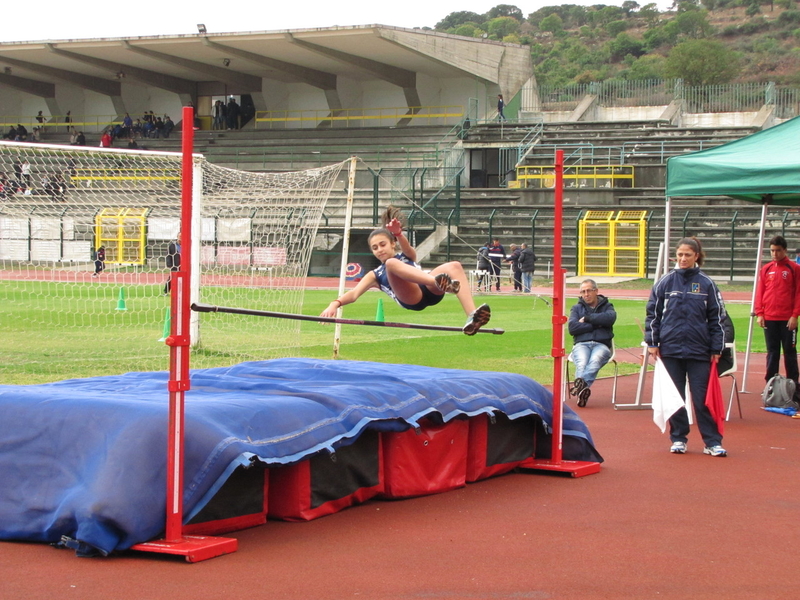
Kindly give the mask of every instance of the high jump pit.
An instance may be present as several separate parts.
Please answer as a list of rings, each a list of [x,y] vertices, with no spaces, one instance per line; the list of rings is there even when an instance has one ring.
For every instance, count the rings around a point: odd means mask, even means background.
[[[297,521],[313,519],[371,499],[411,497],[445,491],[512,470],[532,457],[549,458],[553,394],[534,380],[515,374],[353,361],[294,358],[242,363],[231,367],[193,370],[185,399],[183,503],[185,533],[218,534],[264,523],[268,517]],[[168,400],[166,372],[143,372],[23,386],[0,386],[0,472],[5,480],[0,490],[0,539],[68,544],[82,555],[106,555],[158,537],[165,529]],[[563,408],[563,459],[602,462],[587,427],[566,404]]]

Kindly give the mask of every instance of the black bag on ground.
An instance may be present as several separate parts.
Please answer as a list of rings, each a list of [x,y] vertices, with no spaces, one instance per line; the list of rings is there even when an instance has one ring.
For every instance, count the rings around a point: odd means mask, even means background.
[[[762,399],[764,407],[785,408],[798,409],[798,404],[794,400],[795,389],[796,385],[795,382],[779,374],[777,374],[768,381],[762,393]]]

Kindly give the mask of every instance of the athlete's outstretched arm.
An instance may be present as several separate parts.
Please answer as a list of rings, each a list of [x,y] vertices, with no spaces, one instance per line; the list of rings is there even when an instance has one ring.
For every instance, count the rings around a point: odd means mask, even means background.
[[[369,271],[362,279],[354,289],[348,291],[338,298],[332,301],[324,311],[319,315],[323,317],[335,317],[337,311],[340,307],[354,302],[363,294],[372,287],[377,287],[377,281],[373,271]]]

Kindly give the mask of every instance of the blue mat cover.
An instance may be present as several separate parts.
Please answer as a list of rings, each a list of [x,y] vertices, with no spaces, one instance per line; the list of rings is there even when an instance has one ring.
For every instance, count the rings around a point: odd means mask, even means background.
[[[192,389],[186,393],[185,436],[184,514],[187,520],[206,503],[236,465],[255,457],[269,464],[289,464],[353,440],[367,427],[388,431],[407,430],[428,414],[438,413],[445,422],[459,416],[501,411],[513,419],[536,413],[551,426],[552,394],[538,383],[522,375],[364,362],[296,359],[244,363],[231,367],[191,371]],[[65,535],[105,555],[160,536],[165,524],[165,483],[168,405],[167,372],[155,372],[91,378],[28,386],[0,386],[0,539],[57,542]],[[602,461],[583,422],[566,405],[564,413],[565,459]]]

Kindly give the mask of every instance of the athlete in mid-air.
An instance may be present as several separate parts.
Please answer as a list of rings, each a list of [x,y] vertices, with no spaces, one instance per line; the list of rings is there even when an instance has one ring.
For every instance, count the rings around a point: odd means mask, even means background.
[[[399,213],[395,208],[389,207],[384,216],[385,226],[371,232],[368,241],[370,249],[381,265],[364,276],[357,286],[330,303],[320,315],[324,317],[335,317],[339,307],[353,303],[370,288],[379,288],[404,308],[418,311],[439,303],[447,292],[455,294],[468,318],[462,330],[466,335],[475,335],[482,326],[489,322],[491,315],[490,307],[486,304],[476,307],[468,285],[461,285],[467,278],[460,262],[454,261],[443,264],[426,273],[416,262],[417,252],[404,235]]]

